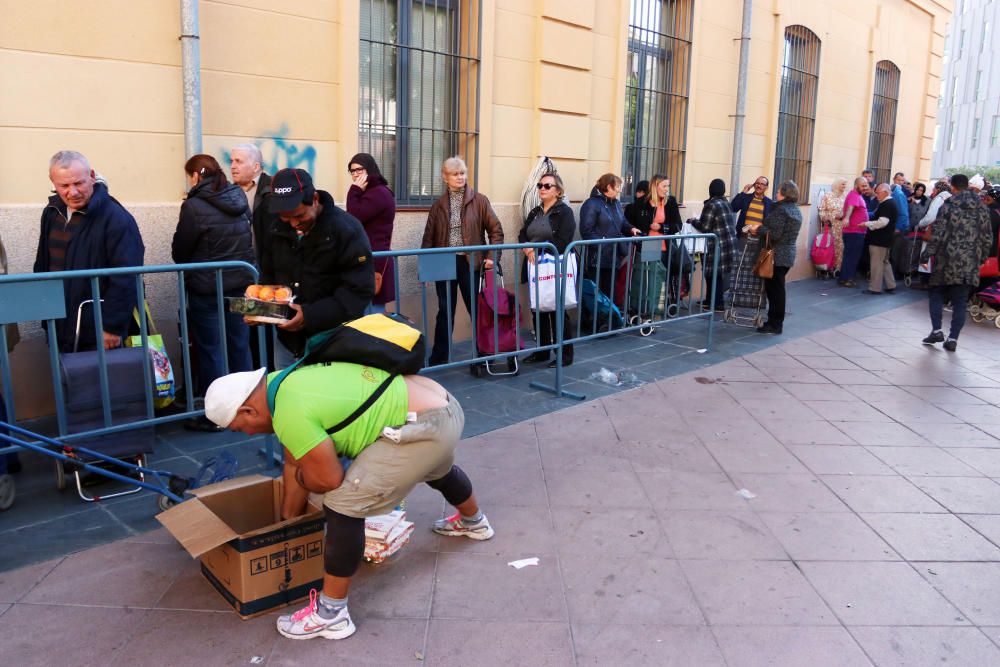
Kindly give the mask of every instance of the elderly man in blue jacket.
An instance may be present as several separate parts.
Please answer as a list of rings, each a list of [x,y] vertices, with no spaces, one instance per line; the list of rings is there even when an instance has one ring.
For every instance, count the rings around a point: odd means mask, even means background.
[[[144,247],[138,227],[132,215],[108,193],[107,185],[98,180],[86,157],[79,152],[64,150],[56,153],[50,160],[49,175],[56,194],[51,197],[41,216],[41,230],[33,272],[64,271],[143,266],[144,260]],[[102,304],[101,308],[103,327],[100,338],[95,334],[92,310],[85,308],[80,327],[79,350],[95,349],[99,342],[106,350],[119,347],[127,333],[137,297],[135,276],[104,277],[99,281]],[[77,313],[81,303],[93,298],[89,279],[64,280],[67,318],[58,322],[56,327],[58,348],[64,352],[74,351]]]

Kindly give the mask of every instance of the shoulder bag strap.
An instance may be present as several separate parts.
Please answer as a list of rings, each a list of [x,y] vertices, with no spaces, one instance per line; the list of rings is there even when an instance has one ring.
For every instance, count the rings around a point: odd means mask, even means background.
[[[386,378],[362,404],[347,417],[334,426],[326,430],[328,434],[332,435],[346,427],[362,416],[367,410],[371,408],[378,399],[384,394],[398,374],[392,374]]]

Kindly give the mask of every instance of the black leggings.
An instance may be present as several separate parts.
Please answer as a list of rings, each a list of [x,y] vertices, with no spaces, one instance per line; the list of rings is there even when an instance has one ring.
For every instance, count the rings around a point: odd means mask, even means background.
[[[350,517],[334,511],[325,507],[326,531],[324,562],[326,575],[348,578],[355,574],[364,554],[365,538],[365,518]],[[456,506],[465,502],[472,496],[472,486],[468,477],[458,466],[453,465],[450,471],[442,478],[427,482],[428,485],[441,493],[449,504]]]

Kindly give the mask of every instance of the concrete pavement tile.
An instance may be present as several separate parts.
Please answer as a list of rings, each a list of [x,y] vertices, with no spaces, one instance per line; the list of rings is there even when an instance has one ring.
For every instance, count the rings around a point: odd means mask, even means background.
[[[707,561],[685,560],[681,564],[710,625],[754,626],[759,625],[808,626],[837,625],[838,621],[795,566],[789,562],[763,561]]]
[[[949,448],[947,451],[956,458],[971,466],[984,475],[991,477],[1000,477],[1000,449],[978,448]]]
[[[429,612],[435,573],[435,562],[438,557],[435,553],[412,550],[406,547],[382,564],[363,564],[364,574],[351,584],[351,611],[365,618],[426,618]]]
[[[478,501],[485,507],[498,504],[506,505],[547,507],[548,503],[541,469],[529,466],[519,468],[491,468],[481,467],[474,469],[472,481]]]
[[[813,410],[825,420],[837,422],[887,422],[892,421],[889,417],[875,408],[863,402],[827,401],[808,401],[804,403]]]
[[[764,443],[706,442],[705,446],[711,453],[725,472],[734,473],[748,472],[753,473],[808,473],[807,469],[782,444]]]
[[[430,530],[431,521],[416,524],[415,532],[425,533],[437,539],[436,551],[444,552],[500,555],[510,555],[511,559],[522,558],[524,554],[534,555],[555,554],[557,546],[552,522],[546,509],[533,507],[498,505],[482,506],[495,532],[494,537],[486,541],[479,541],[466,538],[438,536]],[[408,519],[412,520],[407,506]]]
[[[755,513],[747,510],[737,511],[723,511],[679,510],[675,511],[659,511],[660,521],[677,558],[697,560],[788,560],[788,555]]]
[[[920,368],[911,370],[887,371],[874,371],[874,374],[883,380],[885,384],[889,384],[900,387],[905,386],[909,387],[916,386],[947,386],[948,373],[939,376],[934,373],[923,372]]]
[[[756,383],[773,381],[765,374],[753,366],[745,362],[736,363],[732,362],[726,362],[711,367],[711,377],[724,382],[751,382]]]
[[[964,392],[987,403],[995,406],[1000,405],[1000,387],[996,386],[992,386],[989,388],[975,388],[969,387],[961,388]]]
[[[299,643],[281,638],[274,627],[276,616],[269,614],[245,621],[232,612],[227,613],[163,610],[150,610],[131,634],[131,638],[123,649],[117,652],[113,665],[131,665],[142,664],[152,658],[160,664],[179,665],[191,660],[192,647],[197,647],[198,654],[197,663],[209,667],[247,665],[253,656],[268,656],[277,640]]]
[[[684,416],[686,420],[701,441],[745,443],[749,442],[777,444],[777,440],[752,417],[744,412],[745,416],[739,418],[729,415],[722,417],[718,415],[711,417],[702,417]]]
[[[770,667],[800,667],[805,664],[814,667],[859,667],[872,665],[845,628],[835,627],[749,627],[713,626],[712,630],[730,665],[766,665]]]
[[[868,625],[969,625],[968,619],[906,563],[874,562],[807,562],[800,565],[806,577],[847,626]]]
[[[198,562],[191,558],[191,562],[181,567],[178,576],[171,584],[155,606],[159,609],[230,612],[232,607],[203,575]]]
[[[1000,515],[974,514],[958,514],[959,518],[965,522],[991,542],[1000,545]]]
[[[757,496],[747,501],[750,507],[757,511],[822,512],[845,512],[848,508],[819,479],[810,474],[781,474],[741,473],[733,476],[733,480],[738,488],[745,488]]]
[[[177,541],[165,528],[161,527],[150,531],[147,531],[125,539],[126,542],[154,544],[177,544]]]
[[[815,421],[822,418],[815,411],[806,406],[806,404],[792,397],[777,401],[767,398],[743,398],[738,400],[740,404],[757,419],[770,418],[786,419],[802,421]]]
[[[766,369],[764,372],[769,380],[786,386],[794,384],[804,383],[809,384],[829,384],[830,380],[823,374],[808,368],[775,368],[771,369]],[[789,390],[794,394],[794,388],[789,387]]]
[[[769,348],[764,350],[750,354],[744,355],[743,359],[759,370],[766,371],[769,369],[782,368],[793,368],[800,369],[809,367],[797,358],[773,348]]]
[[[618,440],[647,440],[659,438],[682,438],[689,439],[695,436],[693,431],[680,417],[639,415],[631,416],[620,414],[611,417],[611,422]],[[664,401],[660,397],[659,402]]]
[[[22,601],[37,604],[78,604],[152,607],[176,578],[180,570],[191,565],[191,556],[177,545],[168,545],[116,542],[68,556],[40,583],[24,597]]]
[[[866,370],[824,370],[820,372],[827,380],[837,385],[889,385],[894,383],[885,378],[883,375],[870,372]],[[860,365],[864,366],[863,360]]]
[[[516,570],[507,563],[514,559],[504,555],[442,553],[439,557],[431,614],[431,618],[479,620],[507,620],[514,618],[524,621],[563,621],[568,618],[563,599],[563,586],[559,576],[560,567],[556,557],[540,557],[539,565]],[[533,553],[524,553],[520,558],[533,557]]]
[[[975,395],[990,403],[997,404],[1000,400],[1000,381],[995,380],[978,373],[972,372],[951,372],[946,383],[958,388],[966,389],[985,390],[983,391],[969,391]]]
[[[863,370],[859,365],[847,359],[837,356],[814,356],[798,355],[795,358],[807,367],[816,370]]]
[[[17,602],[28,593],[56,567],[62,562],[62,558],[55,559],[17,569],[4,572],[0,572],[0,603],[12,603]]]
[[[911,480],[920,488],[951,511],[957,513],[1000,514],[1000,484],[990,479],[961,477],[950,477],[946,478],[916,478]]]
[[[1000,626],[1000,607],[996,604],[1000,596],[1000,563],[950,563],[938,562],[936,563],[924,563],[919,566],[920,574],[971,619],[976,625]]]
[[[963,421],[947,411],[928,404],[915,403],[911,398],[901,402],[895,399],[879,399],[869,403],[872,407],[896,421],[905,424],[911,428],[919,431],[921,426],[928,423],[943,424],[959,424]]]
[[[794,561],[895,561],[900,559],[893,549],[853,513],[796,513],[760,512],[759,516],[788,553]]]
[[[799,459],[816,475],[895,475],[896,473],[867,450],[861,446],[839,445],[794,445],[787,448]]]
[[[613,440],[618,438],[609,416],[601,409],[601,413],[592,412],[574,415],[561,412],[535,419],[537,437],[539,442],[551,440],[589,441],[593,439],[604,440]]]
[[[906,559],[912,561],[989,561],[1000,560],[1000,550],[962,522],[959,518],[949,514],[887,514],[867,513],[860,516]]]
[[[532,623],[493,621],[431,620],[429,628],[425,660],[427,664],[450,666],[505,664],[536,665],[540,667],[573,666],[573,642],[568,623]],[[411,655],[409,663],[415,662]]]
[[[938,446],[946,448],[970,447],[979,448],[1000,448],[1000,441],[990,433],[997,429],[986,428],[981,429],[969,424],[921,424],[915,429],[928,441]]]
[[[0,540],[4,545],[4,563],[24,565],[43,561],[107,543],[109,541],[130,536],[128,530],[100,507],[89,506],[79,511],[78,498],[74,503],[74,509],[69,513],[58,512],[41,520],[36,517],[33,523],[0,532]],[[4,515],[16,516],[22,504],[30,501],[26,498],[18,496],[18,505],[7,512],[0,514],[0,522]],[[47,495],[63,496],[50,490]]]
[[[917,512],[942,513],[946,511],[944,507],[928,496],[907,479],[897,476],[849,475],[821,475],[822,481],[855,512]]]
[[[594,440],[588,439],[579,441],[561,440],[543,440],[539,445],[542,466],[546,471],[585,470],[622,472],[632,470],[631,464],[627,457],[622,443],[616,439],[602,439]]]
[[[946,404],[942,408],[965,422],[995,426],[1000,424],[1000,407],[989,405]]]
[[[968,391],[952,387],[899,387],[933,405],[954,404],[963,404],[982,405],[986,403],[983,399],[974,394],[975,390]]]
[[[857,398],[867,403],[872,403],[878,401],[908,401],[918,406],[924,403],[916,399],[913,395],[901,388],[893,386],[877,385],[844,385],[842,388]]]
[[[612,508],[631,508],[644,509],[649,507],[649,500],[639,484],[635,471],[602,471],[583,469],[560,470],[556,469],[545,469],[545,480],[551,507],[591,507],[596,505]]]
[[[49,667],[56,661],[83,667],[108,665],[132,637],[148,611],[124,608],[76,606],[49,606],[17,604],[0,616],[0,635],[3,639],[2,657],[4,664],[20,667]],[[40,619],[44,619],[45,631],[39,632]],[[60,651],[61,657],[54,659],[53,651]]]
[[[551,509],[555,528],[549,531],[549,536],[557,542],[559,553],[593,552],[608,553],[619,551],[638,554],[651,554],[663,557],[672,556],[671,545],[658,520],[656,513],[649,509],[607,509],[595,506],[591,508],[555,508]],[[521,553],[550,553],[525,547]]]
[[[661,557],[645,555],[638,556],[622,551],[620,555],[610,556],[606,553],[582,552],[561,555],[560,561],[570,616],[572,623],[598,623],[612,625],[643,625],[656,623],[670,625],[704,625],[704,618],[677,561]]]
[[[944,665],[959,667],[981,667],[985,665],[1000,664],[1000,651],[978,628],[932,627],[858,627],[851,630],[856,639],[880,667],[904,667]]]
[[[859,401],[858,397],[841,387],[831,384],[812,384],[798,383],[800,384],[789,385],[786,387],[790,394],[800,401],[813,400],[840,401]]]
[[[935,447],[910,446],[904,447],[888,446],[870,447],[869,452],[877,457],[901,475],[909,477],[982,477],[981,473],[959,460],[948,451]]]
[[[883,422],[834,421],[833,425],[859,444],[866,446],[926,446],[932,443],[922,437],[927,431],[924,425],[916,432],[900,424],[889,422]],[[943,424],[925,426],[954,426]]]
[[[742,510],[747,508],[746,501],[737,495],[737,489],[724,473],[710,473],[674,471],[661,473],[653,472],[637,473],[652,506],[656,511],[685,509],[692,510]]]
[[[786,445],[851,445],[856,444],[854,440],[829,422],[821,420],[810,421],[778,419],[763,417],[758,422],[779,441]]]
[[[659,667],[722,667],[726,664],[708,627],[681,627],[661,625],[610,625],[601,623],[592,625],[586,624],[573,624],[573,635],[578,665],[619,665]]]
[[[778,401],[791,399],[792,395],[787,390],[777,383],[765,383],[723,382],[719,384],[727,394],[740,403],[747,399],[762,399]]]
[[[529,436],[524,428],[509,433],[506,429],[499,429],[461,442],[455,454],[460,458],[479,466],[500,468],[507,467],[521,468],[527,465],[540,465],[538,446],[532,430]]]
[[[618,443],[623,455],[630,461],[633,469],[637,472],[688,471],[695,472],[718,472],[722,471],[709,451],[697,438],[688,441],[671,439],[657,442],[651,440],[639,441],[626,441]]]
[[[300,667],[304,665],[341,665],[354,666],[419,664],[417,654],[423,655],[428,621],[420,619],[361,619],[352,617],[357,627],[356,633],[346,641],[320,640],[300,641],[290,640],[278,635],[270,655],[265,664],[269,667]],[[248,657],[242,664],[249,664]]]

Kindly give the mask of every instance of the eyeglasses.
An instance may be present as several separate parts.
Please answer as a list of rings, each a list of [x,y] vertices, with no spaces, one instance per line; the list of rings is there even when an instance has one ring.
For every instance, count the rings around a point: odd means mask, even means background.
[[[756,186],[768,187],[769,184],[766,182],[756,182],[755,185]]]
[[[352,168],[354,169],[349,168],[348,172],[352,175],[356,175],[367,170],[363,167],[359,167],[357,168]]]
[[[537,183],[536,186],[538,190],[548,190],[552,189],[556,187],[556,185],[552,183]]]

